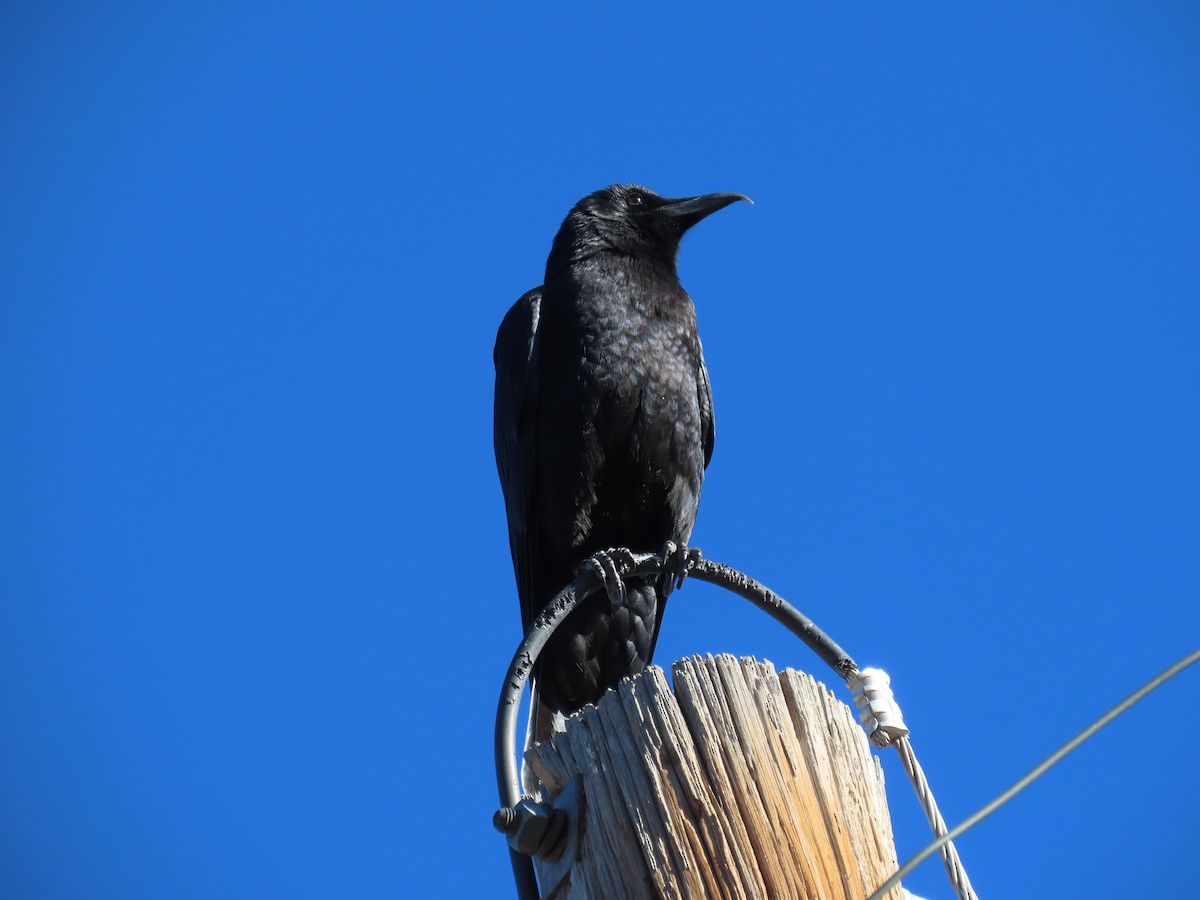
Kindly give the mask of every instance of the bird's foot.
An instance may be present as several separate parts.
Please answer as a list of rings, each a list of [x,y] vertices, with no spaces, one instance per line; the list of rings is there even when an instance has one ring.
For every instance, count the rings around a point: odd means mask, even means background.
[[[702,557],[700,548],[690,548],[685,544],[668,540],[664,545],[661,554],[662,565],[663,589],[668,592],[681,587],[684,580]]]
[[[632,553],[627,548],[612,548],[607,550],[598,552],[588,559],[586,564],[591,566],[596,573],[608,597],[613,609],[624,607],[626,600],[626,590],[622,573],[627,573],[633,569],[635,560]]]

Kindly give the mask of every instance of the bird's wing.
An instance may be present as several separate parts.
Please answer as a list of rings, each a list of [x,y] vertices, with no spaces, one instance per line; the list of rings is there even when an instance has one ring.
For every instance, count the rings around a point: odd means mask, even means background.
[[[531,532],[535,519],[533,494],[536,470],[534,429],[538,387],[536,378],[537,338],[540,311],[541,293],[540,288],[527,292],[508,311],[499,327],[494,352],[496,373],[494,419],[494,439],[496,460],[506,506],[510,543],[522,614],[522,626],[526,629],[540,610],[532,608],[536,537]]]
[[[712,456],[715,442],[715,418],[711,388],[708,372],[702,355],[701,354],[697,384],[705,467],[707,468]]]

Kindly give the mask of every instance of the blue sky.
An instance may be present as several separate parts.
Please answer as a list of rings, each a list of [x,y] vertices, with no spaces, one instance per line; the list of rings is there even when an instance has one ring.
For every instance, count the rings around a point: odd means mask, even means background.
[[[401,4],[7,4],[0,35],[0,452],[0,891],[13,898],[506,896],[506,847],[492,831],[491,729],[500,680],[520,632],[491,440],[492,340],[504,310],[539,279],[554,230],[577,197],[613,181],[639,181],[667,195],[736,190],[755,198],[703,222],[684,242],[679,271],[697,306],[717,407],[717,439],[693,543],[786,595],[864,663],[887,668],[948,820],[971,813],[1114,701],[1199,643],[1200,371],[1200,9],[1187,2],[1013,2],[982,9],[953,4],[532,4],[404,9]],[[1194,671],[1147,700],[959,844],[981,897],[1187,896],[1199,790]],[[695,583],[671,600],[657,661],[699,652],[751,654],[822,675],[819,661],[753,608]],[[928,833],[895,759],[884,757],[901,856],[924,844]],[[936,861],[907,882],[929,898],[950,896]]]

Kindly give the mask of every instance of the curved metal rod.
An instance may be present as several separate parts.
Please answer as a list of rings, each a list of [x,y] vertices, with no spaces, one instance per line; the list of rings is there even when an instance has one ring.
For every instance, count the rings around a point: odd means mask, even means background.
[[[858,672],[858,666],[845,650],[795,607],[756,580],[735,569],[709,560],[699,559],[693,565],[687,576],[722,587],[748,600],[769,615],[799,638],[845,681]]]
[[[538,657],[551,636],[578,604],[602,588],[602,583],[594,568],[587,566],[577,578],[556,595],[534,620],[512,659],[500,694],[495,727],[495,761],[499,796],[502,807],[513,807],[521,800],[521,792],[515,749],[519,706],[525,688]],[[834,641],[790,603],[747,575],[722,564],[702,559],[688,560],[686,575],[724,588],[748,600],[784,626],[807,645],[844,680],[858,672],[854,660]],[[510,855],[519,900],[537,900],[539,894],[531,858],[510,848]],[[658,554],[631,554],[634,564],[620,575],[624,578],[663,574],[663,560]]]
[[[602,586],[595,570],[587,566],[572,583],[559,592],[534,620],[512,659],[501,690],[495,726],[495,759],[499,796],[502,807],[513,807],[520,801],[521,793],[515,750],[518,714],[521,698],[537,659],[549,638],[576,606]],[[510,858],[519,900],[538,900],[539,895],[532,859],[510,847]],[[635,559],[634,569],[622,576],[654,574],[661,566],[658,556],[651,554]]]

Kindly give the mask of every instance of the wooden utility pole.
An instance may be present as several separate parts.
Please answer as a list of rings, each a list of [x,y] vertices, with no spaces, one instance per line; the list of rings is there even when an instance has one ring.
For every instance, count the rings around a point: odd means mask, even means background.
[[[539,863],[544,895],[574,900],[863,900],[897,868],[881,769],[852,711],[809,675],[789,670],[778,675],[770,663],[726,656],[684,659],[673,665],[674,693],[661,669],[653,667],[567,721],[566,730],[529,750],[526,760],[548,799],[579,778],[582,796],[574,860],[560,860],[551,877],[567,872],[557,885],[547,885],[547,866]],[[888,900],[903,900],[910,895],[896,888]]]

